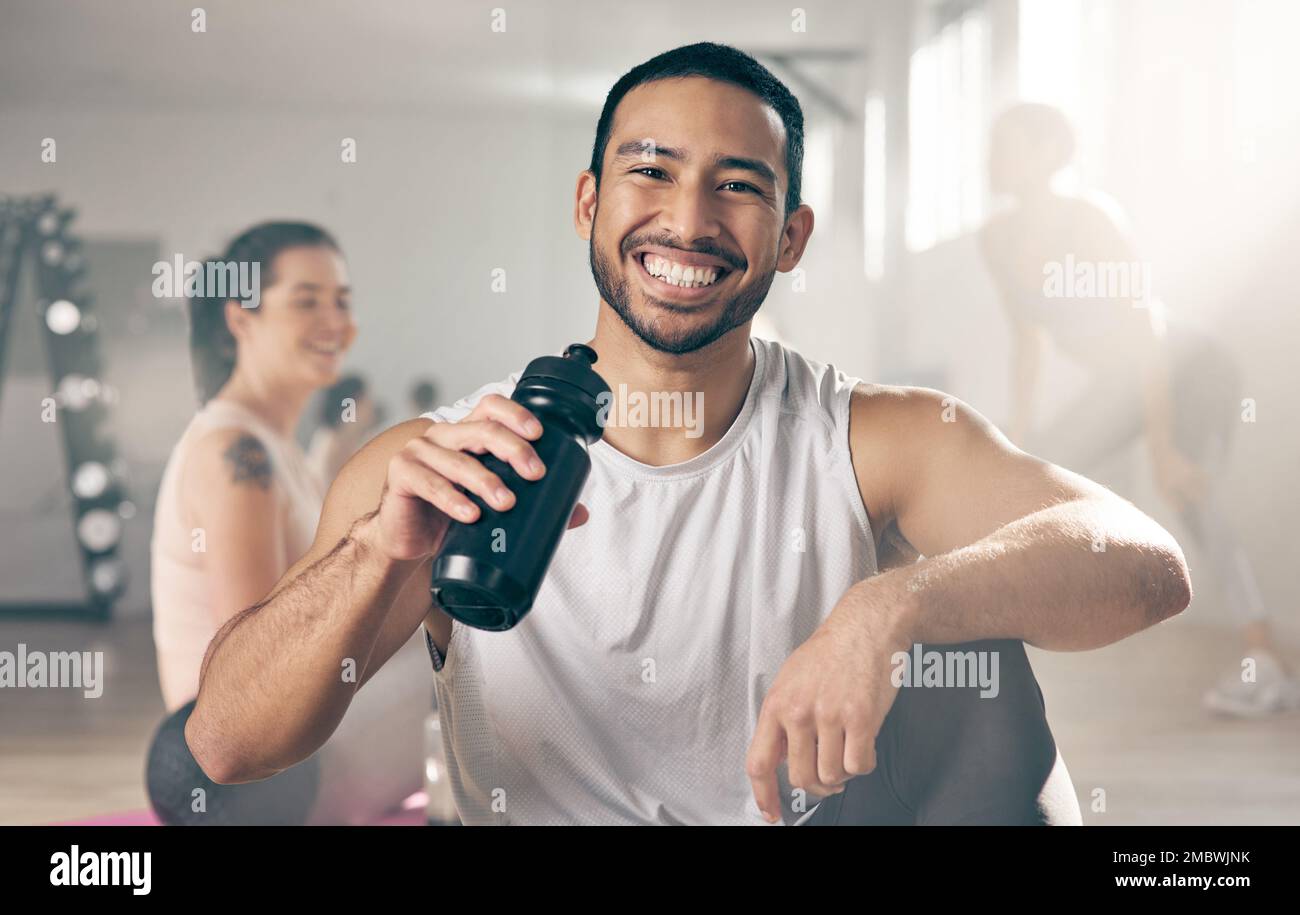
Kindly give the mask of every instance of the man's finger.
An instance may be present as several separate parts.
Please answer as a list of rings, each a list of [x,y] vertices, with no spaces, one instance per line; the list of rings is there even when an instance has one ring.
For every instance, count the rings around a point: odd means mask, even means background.
[[[802,788],[806,791],[815,792],[818,786],[816,732],[811,720],[799,723],[787,722],[785,726],[786,731],[788,772],[791,786],[795,788]]]
[[[851,775],[867,774],[876,768],[875,732],[860,728],[850,728],[846,730],[843,756],[845,769]]]
[[[784,733],[774,716],[761,714],[747,757],[746,770],[751,782],[754,798],[759,809],[768,821],[774,823],[779,821],[781,808],[776,770],[782,758],[784,750]]]
[[[842,791],[842,784],[849,776],[844,767],[844,752],[845,740],[843,728],[833,723],[829,723],[824,726],[819,727],[817,753],[817,777],[823,785],[833,788],[838,787]]]
[[[817,797],[825,797],[840,790],[837,785],[823,782],[819,775],[818,767],[820,735],[815,725],[810,721],[800,725],[786,724],[788,770],[791,785]]]
[[[482,397],[468,418],[476,420],[492,419],[506,426],[524,438],[531,440],[539,438],[543,431],[539,421],[527,408],[509,398],[496,394],[489,394]]]

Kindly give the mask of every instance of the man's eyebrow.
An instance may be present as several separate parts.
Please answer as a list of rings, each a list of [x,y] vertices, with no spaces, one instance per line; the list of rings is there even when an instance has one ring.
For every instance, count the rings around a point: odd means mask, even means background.
[[[647,140],[634,140],[622,143],[616,149],[614,158],[640,157],[648,153],[654,157],[661,156],[665,158],[677,161],[684,161],[687,157],[684,151],[676,148],[661,146]]]
[[[734,169],[750,171],[755,173],[768,182],[774,185],[777,183],[777,177],[773,169],[766,163],[761,160],[743,157],[718,155],[714,161],[715,166],[726,169]]]

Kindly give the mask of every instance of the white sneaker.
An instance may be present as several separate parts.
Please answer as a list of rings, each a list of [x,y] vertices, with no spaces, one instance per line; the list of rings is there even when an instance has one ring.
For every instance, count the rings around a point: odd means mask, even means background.
[[[1216,685],[1204,694],[1203,703],[1211,711],[1232,716],[1258,718],[1300,709],[1300,682],[1287,675],[1278,659],[1268,651],[1258,650],[1248,655],[1255,660],[1255,680],[1251,682],[1243,681],[1241,667],[1226,673]]]

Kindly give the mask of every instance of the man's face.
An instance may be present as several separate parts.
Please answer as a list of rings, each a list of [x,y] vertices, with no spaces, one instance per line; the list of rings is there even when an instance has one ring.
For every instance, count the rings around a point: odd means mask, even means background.
[[[694,77],[647,83],[630,91],[618,105],[605,151],[599,193],[587,224],[583,219],[583,194],[595,194],[593,182],[579,183],[579,231],[589,231],[591,269],[600,294],[633,332],[658,351],[681,354],[701,349],[752,318],[766,296],[776,271],[793,269],[811,230],[811,211],[801,206],[789,224],[783,211],[786,190],[785,133],[778,114],[751,93],[730,84]]]

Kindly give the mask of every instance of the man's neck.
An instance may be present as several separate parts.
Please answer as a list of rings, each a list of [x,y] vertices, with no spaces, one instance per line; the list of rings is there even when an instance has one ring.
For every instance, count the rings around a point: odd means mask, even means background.
[[[676,355],[657,351],[638,338],[603,301],[594,338],[589,343],[600,357],[595,368],[610,386],[614,399],[608,411],[603,440],[626,455],[647,465],[660,466],[684,462],[708,450],[721,439],[739,414],[749,389],[755,365],[749,342],[749,323],[736,328],[709,346],[690,354]]]

